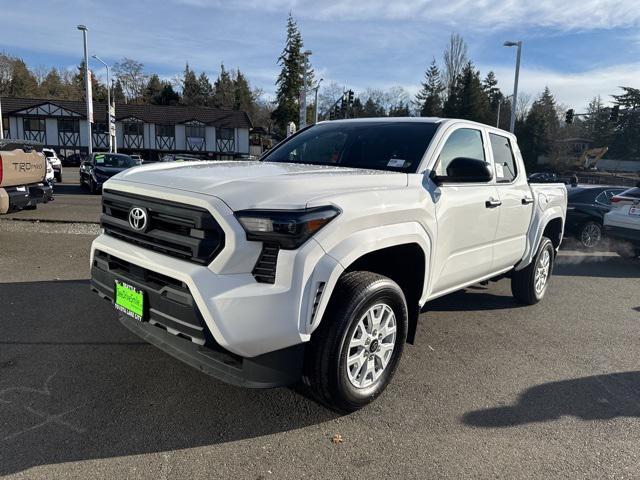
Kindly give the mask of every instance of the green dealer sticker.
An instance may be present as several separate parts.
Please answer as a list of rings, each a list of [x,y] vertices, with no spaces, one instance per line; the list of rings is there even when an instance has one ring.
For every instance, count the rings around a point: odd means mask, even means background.
[[[115,285],[115,308],[120,311],[132,317],[137,320],[142,321],[143,319],[144,297],[142,291],[122,282],[116,280]]]

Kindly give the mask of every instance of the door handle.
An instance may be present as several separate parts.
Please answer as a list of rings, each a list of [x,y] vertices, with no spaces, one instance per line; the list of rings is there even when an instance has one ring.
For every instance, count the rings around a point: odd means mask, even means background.
[[[502,203],[500,200],[496,200],[492,198],[491,198],[485,202],[486,209],[487,208],[494,208],[498,207],[503,204]]]
[[[534,199],[530,197],[523,197],[521,201],[522,205],[526,205],[531,204],[534,202]]]

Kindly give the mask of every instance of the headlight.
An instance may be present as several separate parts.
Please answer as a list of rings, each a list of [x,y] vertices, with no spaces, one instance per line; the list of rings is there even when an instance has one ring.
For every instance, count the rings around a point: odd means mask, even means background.
[[[332,206],[324,206],[299,210],[246,210],[235,212],[236,216],[246,232],[248,240],[277,242],[282,249],[296,249],[339,214],[340,210]]]

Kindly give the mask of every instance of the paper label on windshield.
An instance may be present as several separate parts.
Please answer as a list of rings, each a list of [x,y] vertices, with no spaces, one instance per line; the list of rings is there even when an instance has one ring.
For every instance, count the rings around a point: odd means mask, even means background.
[[[393,158],[395,159],[390,159],[387,166],[389,167],[404,168],[407,162],[403,159],[399,159]]]
[[[95,163],[99,165],[102,164],[104,164],[105,156],[103,155],[96,155],[95,158]]]
[[[495,164],[496,172],[497,177],[502,178],[504,178],[504,170],[502,165],[500,164]]]

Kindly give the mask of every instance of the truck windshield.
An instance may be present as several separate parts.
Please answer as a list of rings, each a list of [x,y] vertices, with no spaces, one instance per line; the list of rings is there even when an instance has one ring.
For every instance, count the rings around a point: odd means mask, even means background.
[[[264,156],[261,160],[268,162],[299,163],[321,165],[333,165],[346,167],[415,173],[422,158],[439,124],[426,122],[378,121],[363,121],[349,122],[329,122],[316,125],[299,133]]]

